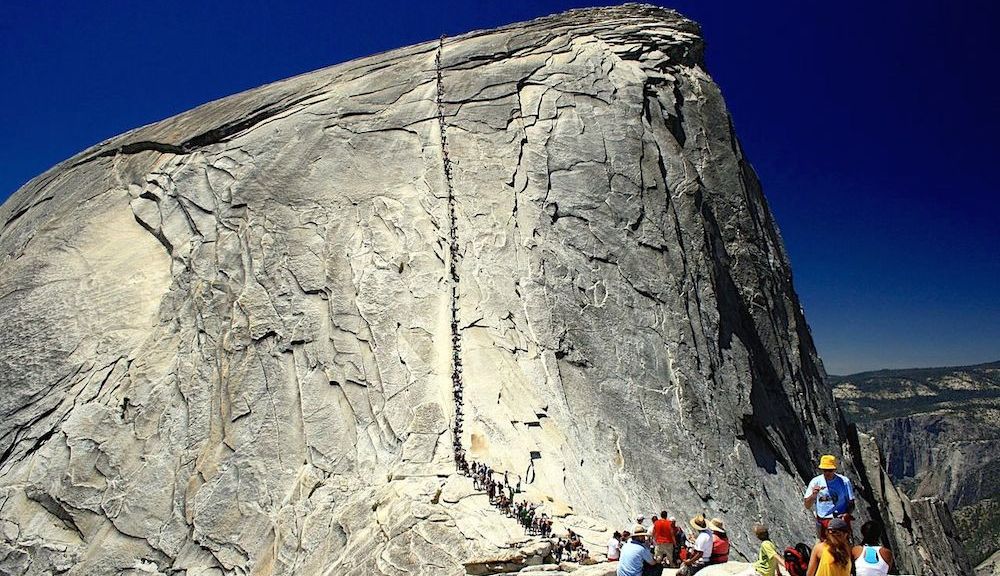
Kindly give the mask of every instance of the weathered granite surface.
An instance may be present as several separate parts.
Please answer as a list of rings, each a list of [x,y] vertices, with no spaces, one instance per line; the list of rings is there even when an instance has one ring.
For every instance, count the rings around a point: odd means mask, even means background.
[[[735,560],[757,550],[748,526],[764,519],[779,542],[809,540],[813,525],[800,497],[818,454],[841,449],[848,437],[819,363],[792,284],[788,259],[754,173],[743,155],[718,88],[705,72],[698,26],[671,11],[635,5],[582,11],[386,52],[242,93],[109,140],[68,160],[30,182],[0,209],[0,571],[15,574],[463,574],[468,566],[517,559],[541,563],[545,544],[528,537],[453,470],[450,310],[458,308],[466,422],[461,440],[474,458],[524,478],[527,495],[600,550],[608,530],[665,506],[681,519],[702,511],[732,526]],[[458,245],[458,283],[447,274],[451,244]],[[452,162],[453,190],[446,190],[443,154]],[[440,110],[447,128],[447,152],[442,148]]]

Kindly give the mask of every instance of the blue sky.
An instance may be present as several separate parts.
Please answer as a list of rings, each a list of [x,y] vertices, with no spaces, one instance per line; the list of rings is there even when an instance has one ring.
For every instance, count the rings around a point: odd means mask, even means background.
[[[838,374],[885,367],[956,365],[1000,359],[1000,208],[996,165],[1000,152],[1000,82],[996,73],[1000,44],[994,29],[1000,18],[1000,5],[987,1],[782,2],[684,1],[664,3],[701,22],[708,43],[707,68],[722,88],[746,152],[758,172],[792,258],[796,285],[827,371]],[[584,1],[424,2],[379,1],[359,2],[90,2],[6,0],[0,16],[0,200],[55,163],[103,139],[235,92],[346,60],[440,36],[509,23],[593,3]]]

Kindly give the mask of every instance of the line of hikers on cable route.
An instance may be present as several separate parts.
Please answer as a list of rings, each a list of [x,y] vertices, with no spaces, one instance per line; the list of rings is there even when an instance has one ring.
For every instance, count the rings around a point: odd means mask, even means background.
[[[766,525],[756,524],[751,528],[760,543],[756,559],[742,576],[886,576],[894,563],[891,550],[881,545],[883,528],[879,523],[870,520],[861,527],[861,543],[853,545],[852,516],[855,506],[854,490],[850,479],[837,473],[837,458],[832,455],[822,455],[817,467],[820,473],[809,482],[803,496],[804,507],[813,512],[818,543],[812,548],[803,543],[787,546],[780,555]],[[617,576],[659,576],[666,567],[677,568],[679,576],[691,576],[707,566],[729,562],[730,542],[722,518],[707,519],[700,514],[690,519],[688,533],[666,510],[652,516],[648,530],[643,516],[639,516],[632,531],[616,531],[607,544],[607,560],[618,562]],[[463,395],[460,362],[457,358],[452,377],[455,408],[453,442],[455,464],[460,474],[471,478],[476,489],[485,492],[491,505],[519,522],[529,534],[548,539],[552,536],[553,520],[535,504],[515,498],[521,491],[521,477],[512,483],[506,471],[501,475],[487,465],[467,458],[461,439],[463,427]],[[583,562],[591,557],[578,534],[569,529],[567,536],[558,538],[553,547],[552,556],[557,561]],[[457,325],[453,319],[453,339],[458,340]]]
[[[810,481],[803,496],[804,507],[813,512],[818,542],[813,548],[801,543],[789,546],[780,555],[766,525],[756,524],[751,528],[760,543],[756,559],[741,576],[885,576],[893,566],[893,556],[889,549],[881,545],[883,539],[882,526],[876,521],[868,521],[860,528],[861,540],[855,546],[852,528],[852,513],[855,507],[854,490],[850,480],[837,472],[837,461],[834,455],[822,455],[818,467],[820,474]],[[607,545],[608,561],[618,561],[617,576],[659,576],[666,567],[679,568],[677,574],[683,576],[693,575],[707,566],[729,562],[730,544],[725,525],[721,518],[706,519],[701,513],[690,519],[688,533],[666,510],[652,516],[651,523],[647,528],[645,516],[639,516],[631,532],[615,532]]]
[[[452,377],[455,406],[455,418],[453,438],[453,450],[456,467],[459,473],[472,479],[475,489],[485,492],[491,505],[507,516],[516,519],[524,528],[527,534],[549,539],[552,535],[553,519],[545,513],[540,511],[538,505],[524,500],[517,500],[515,496],[521,493],[521,477],[518,475],[516,482],[511,481],[507,472],[503,472],[502,476],[488,465],[467,458],[461,439],[463,428],[463,397],[461,377],[461,364],[457,362]],[[589,558],[589,552],[583,544],[579,535],[570,530],[566,538],[558,538],[553,547],[553,556],[559,561],[583,562]]]

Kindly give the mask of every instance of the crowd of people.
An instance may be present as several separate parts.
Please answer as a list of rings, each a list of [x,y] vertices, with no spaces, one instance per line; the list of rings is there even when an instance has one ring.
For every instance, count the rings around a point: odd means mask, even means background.
[[[581,537],[572,530],[568,530],[568,536],[565,538],[559,538],[553,548],[552,554],[555,561],[560,562],[565,561],[583,563],[589,558],[589,552],[582,542]]]
[[[756,559],[741,576],[849,576],[853,573],[857,576],[886,576],[893,565],[893,557],[890,550],[880,544],[883,537],[883,527],[876,521],[866,522],[861,528],[861,544],[852,546],[851,514],[854,509],[854,492],[850,480],[837,472],[837,461],[833,455],[823,455],[818,466],[820,473],[807,486],[803,499],[804,508],[813,511],[818,542],[812,549],[802,543],[786,548],[784,554],[780,554],[765,525],[755,523],[753,531],[760,544]],[[699,514],[689,521],[690,532],[686,533],[666,511],[652,517],[652,524],[647,529],[644,516],[640,516],[631,532],[615,532],[608,544],[607,557],[609,561],[618,561],[617,576],[658,576],[667,567],[677,567],[679,576],[690,576],[710,565],[729,562],[730,542],[722,518],[707,519]]]

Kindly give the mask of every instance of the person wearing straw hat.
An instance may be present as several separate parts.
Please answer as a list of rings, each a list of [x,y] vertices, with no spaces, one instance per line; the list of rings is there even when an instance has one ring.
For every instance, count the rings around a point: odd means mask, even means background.
[[[719,518],[713,518],[707,522],[709,528],[712,532],[712,549],[708,564],[719,564],[728,562],[729,557],[730,545],[729,539],[724,528],[723,520]]]
[[[855,505],[853,487],[850,480],[844,476],[836,473],[838,468],[836,456],[831,455],[822,455],[818,468],[822,473],[811,480],[804,494],[804,507],[815,512],[817,535],[820,540],[824,540],[827,527],[832,519],[841,518],[850,525],[850,514],[853,510]]]
[[[681,576],[688,576],[694,574],[704,567],[708,565],[712,552],[713,533],[703,515],[699,514],[690,520],[690,524],[693,530],[697,533],[692,550],[683,562],[681,567],[677,574]]]
[[[642,524],[637,524],[632,531],[631,540],[622,546],[616,576],[648,576],[652,574],[662,572],[662,567],[657,564],[645,542],[648,533]],[[660,568],[660,572],[654,572],[656,568]]]

